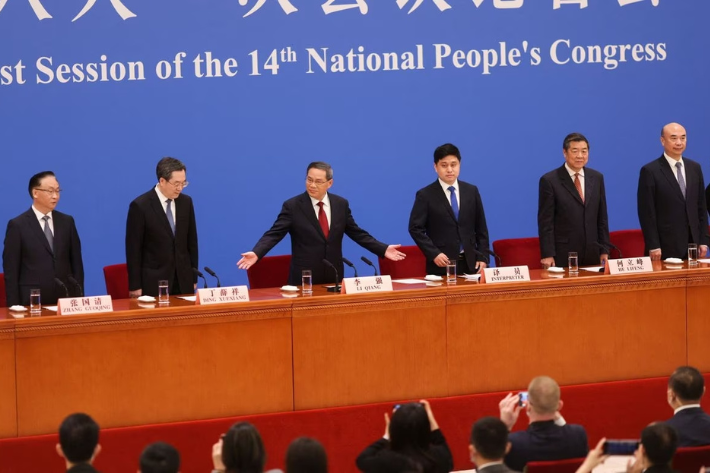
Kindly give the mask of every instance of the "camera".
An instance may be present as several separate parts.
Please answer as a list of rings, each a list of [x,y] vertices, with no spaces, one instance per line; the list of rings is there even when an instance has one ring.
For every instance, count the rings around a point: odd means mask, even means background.
[[[633,455],[637,449],[640,442],[637,440],[607,440],[603,446],[603,453],[606,455]]]

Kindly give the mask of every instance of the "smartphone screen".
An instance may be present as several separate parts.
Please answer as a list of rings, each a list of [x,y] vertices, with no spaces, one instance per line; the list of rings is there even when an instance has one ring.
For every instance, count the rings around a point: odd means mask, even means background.
[[[520,392],[519,395],[519,406],[523,406],[528,400],[528,392]]]
[[[637,449],[640,441],[634,440],[608,440],[604,443],[603,450],[604,455],[633,455]]]

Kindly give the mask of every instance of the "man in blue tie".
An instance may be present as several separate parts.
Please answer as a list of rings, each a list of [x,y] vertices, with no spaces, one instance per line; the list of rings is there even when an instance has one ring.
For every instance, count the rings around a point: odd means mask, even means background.
[[[197,277],[191,268],[198,268],[198,246],[195,216],[192,199],[181,191],[188,185],[185,165],[175,158],[167,157],[160,160],[156,168],[157,186],[135,199],[130,205],[127,220],[125,241],[130,297],[138,297],[142,295],[158,296],[158,280],[168,280],[170,294],[186,294],[194,292]]]
[[[409,233],[417,245],[425,255],[427,261],[426,270],[428,274],[444,275],[446,264],[457,263],[457,274],[472,274],[486,267],[488,263],[489,236],[482,201],[477,187],[459,180],[461,155],[458,148],[452,144],[448,143],[437,147],[434,153],[434,168],[439,178],[435,182],[419,190],[416,195],[409,222]]]

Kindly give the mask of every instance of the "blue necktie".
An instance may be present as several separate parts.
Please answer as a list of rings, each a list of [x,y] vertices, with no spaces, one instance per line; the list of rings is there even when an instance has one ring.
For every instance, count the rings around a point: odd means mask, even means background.
[[[173,235],[175,235],[176,227],[175,229],[175,224],[171,208],[172,199],[167,199],[167,204],[166,213],[168,221],[172,231]]]
[[[43,230],[46,237],[48,241],[49,245],[53,252],[53,235],[50,227],[49,226],[49,216],[46,215],[41,218],[44,220],[44,226]]]
[[[679,161],[675,164],[677,171],[677,177],[680,188],[685,199],[686,196],[686,185],[681,171],[682,167],[682,165]]]
[[[458,220],[459,216],[459,208],[456,195],[456,189],[453,185],[447,188],[450,191],[451,195],[451,206],[454,214],[457,220]]]

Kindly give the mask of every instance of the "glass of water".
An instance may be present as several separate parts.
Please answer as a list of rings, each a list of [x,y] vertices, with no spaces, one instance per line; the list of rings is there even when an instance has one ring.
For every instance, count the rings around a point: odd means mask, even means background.
[[[312,294],[312,270],[302,270],[302,294]]]
[[[158,280],[158,302],[162,304],[167,304],[169,301],[169,291],[168,280]]]
[[[30,313],[33,315],[39,315],[41,312],[41,296],[40,289],[30,289]]]
[[[447,284],[456,284],[456,275],[457,277],[456,262],[447,264],[446,269],[446,280]]]
[[[574,274],[578,273],[579,271],[578,258],[578,253],[576,252],[569,252],[568,255],[568,263],[569,273]]]
[[[697,244],[691,242],[688,246],[688,265],[690,266],[694,266],[698,264],[698,249]]]

